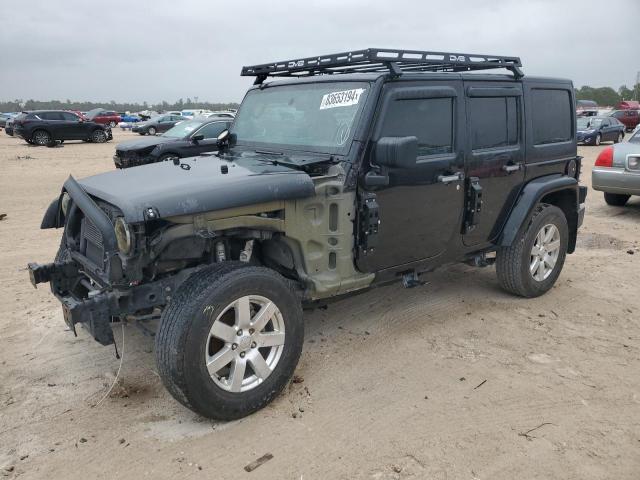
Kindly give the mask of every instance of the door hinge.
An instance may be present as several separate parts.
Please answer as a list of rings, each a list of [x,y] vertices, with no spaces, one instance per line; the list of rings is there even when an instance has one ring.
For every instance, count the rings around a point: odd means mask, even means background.
[[[483,203],[482,198],[482,188],[480,185],[478,177],[469,177],[467,180],[465,206],[465,218],[463,232],[465,234],[472,232],[478,224],[478,218],[481,212]]]
[[[375,193],[371,192],[363,192],[360,197],[360,204],[358,212],[358,255],[361,256],[372,253],[377,245],[378,239],[378,234],[380,226],[379,209]]]

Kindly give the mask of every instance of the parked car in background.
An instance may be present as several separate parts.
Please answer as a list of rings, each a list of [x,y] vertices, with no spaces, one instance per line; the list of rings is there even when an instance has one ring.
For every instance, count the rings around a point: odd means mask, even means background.
[[[74,140],[79,140],[102,143],[112,139],[112,133],[110,127],[94,122],[86,120],[71,112],[59,110],[39,110],[20,114],[14,120],[14,135],[22,138],[29,143],[42,146],[49,145],[57,141]]]
[[[6,120],[4,130],[5,128],[5,133],[10,136],[14,136],[14,127],[13,129],[14,122],[16,117],[14,116]]]
[[[231,118],[231,119],[235,118],[235,112],[230,110],[225,110],[227,111],[215,111],[208,114],[205,116],[212,117],[218,117]]]
[[[632,195],[640,195],[640,128],[631,137],[627,142],[605,148],[599,155],[592,171],[592,189],[604,192],[604,197],[607,204],[614,206],[624,206]]]
[[[632,132],[640,122],[640,111],[627,109],[628,110],[617,110],[611,113],[610,116],[615,118],[623,124],[628,132]]]
[[[132,131],[140,134],[141,135],[156,135],[156,133],[162,133],[167,131],[180,122],[185,120],[185,117],[178,115],[160,115],[142,122],[140,122],[133,126]]]
[[[93,122],[98,123],[105,125],[109,125],[112,129],[121,121],[121,117],[118,113],[114,111],[110,111],[102,109],[96,109],[89,111],[86,115],[87,119]]]
[[[114,157],[114,163],[117,168],[126,168],[178,158],[196,156],[202,153],[218,150],[217,137],[232,124],[227,118],[215,117],[189,120],[181,122],[160,136],[154,136],[143,139],[126,141],[117,145]]]
[[[611,117],[598,117],[593,116],[589,117],[577,117],[577,127],[576,142],[588,145],[594,145],[598,146],[602,141],[613,141],[615,144],[620,142],[624,139],[625,126],[615,118]]]
[[[596,102],[591,100],[576,100],[576,112],[577,116],[596,116],[598,113],[598,106]]]
[[[640,110],[640,103],[639,101],[631,100],[625,100],[618,103],[615,108],[621,110],[629,109],[636,110]]]
[[[0,113],[0,128],[5,128],[7,121],[13,118],[19,114],[21,112],[10,112],[6,113]]]
[[[124,113],[126,114],[119,116],[121,117],[120,121],[122,122],[131,123],[136,123],[141,121],[142,120],[140,116],[133,114],[128,114]]]
[[[209,110],[203,109],[186,109],[181,111],[181,115],[185,117],[192,118],[199,116],[207,116],[213,113]]]

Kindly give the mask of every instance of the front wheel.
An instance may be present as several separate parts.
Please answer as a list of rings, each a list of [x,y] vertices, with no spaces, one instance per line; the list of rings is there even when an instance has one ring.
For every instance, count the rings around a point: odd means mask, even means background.
[[[600,133],[599,133],[596,135],[595,142],[594,144],[597,146],[600,146],[601,142],[601,138],[602,138]]]
[[[185,406],[205,417],[226,420],[241,418],[267,405],[285,386],[294,372],[302,349],[304,332],[300,301],[287,281],[277,273],[267,268],[250,266],[239,262],[224,262],[198,272],[185,281],[163,313],[156,337],[156,359],[159,372],[164,384],[172,395]]]
[[[43,130],[37,130],[32,134],[31,141],[36,145],[40,146],[44,146],[48,145],[52,142],[52,138],[50,134]]]
[[[604,196],[605,201],[608,205],[615,206],[624,206],[630,198],[630,195],[622,194],[606,193],[605,191]]]
[[[147,131],[148,134],[151,135],[156,135],[156,131],[157,132],[155,127],[149,127]]]
[[[496,268],[498,279],[502,288],[517,295],[530,298],[542,295],[552,287],[560,274],[565,260],[568,243],[568,227],[566,218],[562,210],[555,206],[546,204],[540,204],[536,208],[511,245],[507,247],[500,248],[497,253]]]
[[[104,130],[98,129],[91,133],[91,141],[94,143],[105,143],[107,140],[107,136]]]

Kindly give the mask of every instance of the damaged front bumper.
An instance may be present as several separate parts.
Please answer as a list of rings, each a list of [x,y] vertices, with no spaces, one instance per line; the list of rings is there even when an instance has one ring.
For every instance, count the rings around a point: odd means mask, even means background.
[[[112,344],[114,340],[111,324],[117,321],[121,321],[128,315],[133,315],[142,311],[164,306],[169,302],[174,291],[183,281],[198,269],[188,269],[170,277],[143,284],[118,287],[103,287],[92,281],[84,274],[75,261],[71,260],[66,262],[43,264],[29,263],[28,268],[32,286],[50,282],[52,291],[61,303],[65,322],[76,336],[76,325],[80,324],[88,330],[95,340],[104,345]]]

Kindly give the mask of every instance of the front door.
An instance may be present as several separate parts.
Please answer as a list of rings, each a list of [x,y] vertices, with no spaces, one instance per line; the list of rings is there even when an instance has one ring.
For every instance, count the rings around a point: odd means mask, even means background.
[[[459,235],[464,201],[464,101],[461,81],[446,81],[395,82],[387,84],[384,88],[377,124],[374,128],[373,143],[381,137],[394,137],[415,136],[418,140],[418,162],[411,168],[385,168],[384,172],[389,178],[388,185],[380,187],[361,186],[361,196],[367,192],[375,193],[379,209],[380,224],[374,251],[358,255],[357,264],[360,270],[372,272],[408,264],[438,256],[444,253]],[[363,174],[370,170],[379,171],[372,154],[368,154],[363,170]]]
[[[524,144],[522,130],[524,123],[524,115],[522,103],[522,85],[518,82],[465,81],[467,124],[467,140],[469,153],[465,173],[469,193],[479,192],[481,196],[478,212],[474,212],[472,219],[469,211],[465,222],[463,242],[469,246],[485,244],[495,239],[508,215],[524,180]]]
[[[224,130],[228,129],[230,122],[220,121],[222,122],[213,122],[205,125],[192,133],[191,137],[198,135],[203,135],[204,139],[190,145],[187,149],[190,155],[195,155],[206,152],[217,151],[218,149],[218,142],[217,138]]]

